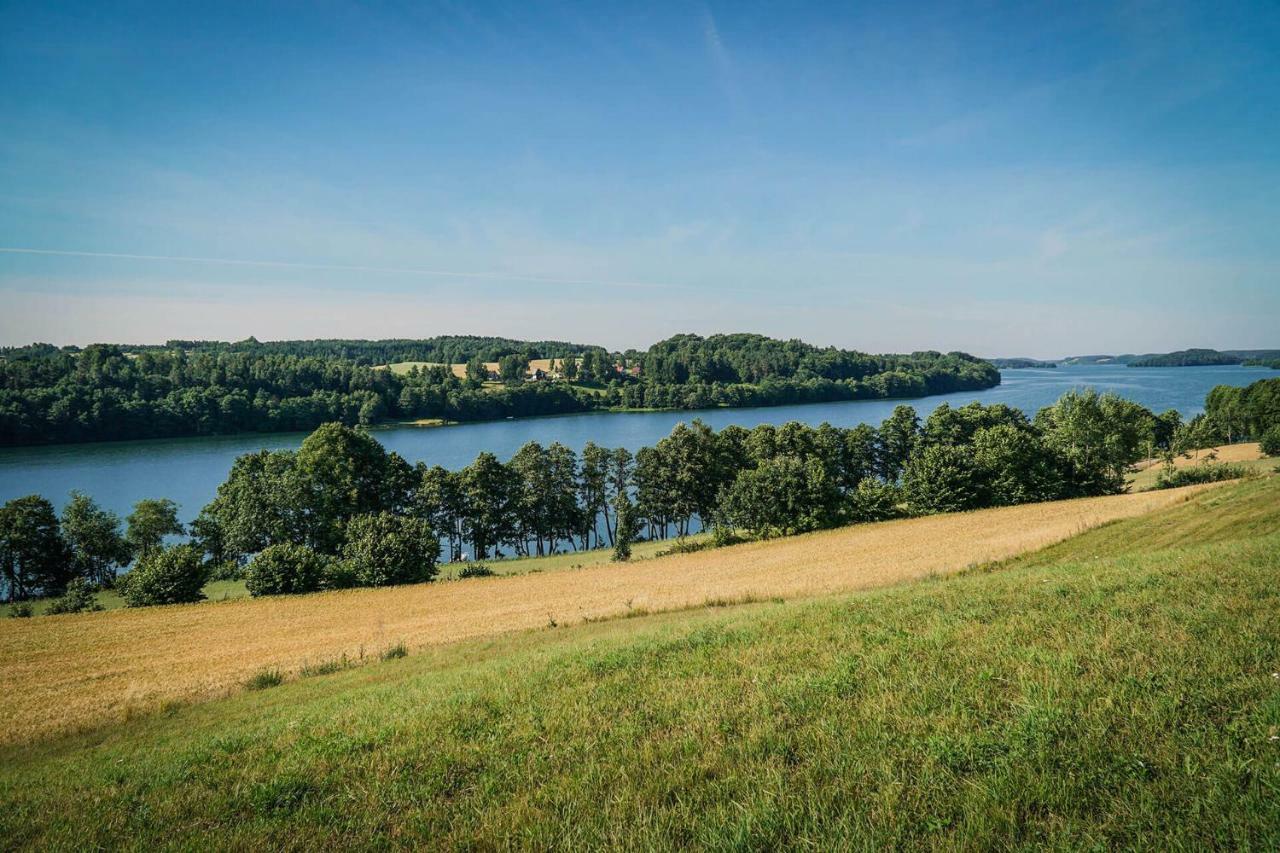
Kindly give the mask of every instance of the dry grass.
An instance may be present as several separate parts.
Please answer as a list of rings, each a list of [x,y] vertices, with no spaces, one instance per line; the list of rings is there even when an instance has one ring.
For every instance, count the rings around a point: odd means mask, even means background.
[[[1263,473],[1275,462],[1263,456],[1258,442],[1232,444],[1191,451],[1189,455],[1179,455],[1174,458],[1174,468],[1190,467],[1213,460],[1223,463],[1243,464],[1249,468],[1254,468]],[[1140,490],[1152,487],[1163,468],[1163,461],[1159,459],[1141,461],[1134,467],[1138,470],[1127,479],[1134,490]]]
[[[1175,457],[1174,462],[1175,467],[1188,467],[1203,462],[1212,454],[1216,454],[1216,460],[1222,462],[1242,462],[1251,461],[1262,458],[1259,443],[1251,442],[1226,445],[1190,451],[1188,456],[1180,455]],[[1152,467],[1159,467],[1164,463],[1159,459],[1149,459],[1139,463],[1135,467],[1142,470]]]
[[[372,655],[401,640],[410,648],[502,633],[625,615],[631,610],[661,611],[738,598],[795,597],[883,586],[956,571],[1044,546],[1108,521],[1142,514],[1186,500],[1203,486],[1185,489],[1059,502],[868,525],[620,565],[600,565],[573,571],[406,587],[151,608],[0,622],[0,715],[8,723],[0,732],[0,742],[30,741],[61,732],[94,727],[176,702],[197,700],[235,691],[256,673],[274,667],[291,676],[318,660]]]

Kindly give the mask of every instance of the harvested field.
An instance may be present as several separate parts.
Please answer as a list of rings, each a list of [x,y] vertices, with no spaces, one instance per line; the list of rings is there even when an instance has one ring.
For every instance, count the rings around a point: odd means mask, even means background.
[[[882,586],[960,570],[1050,544],[1107,521],[1139,515],[1184,501],[1205,486],[1165,491],[1049,503],[867,525],[621,565],[600,565],[578,570],[401,587],[0,621],[0,712],[7,721],[0,742],[24,742],[66,731],[95,727],[172,702],[198,700],[238,690],[246,679],[268,666],[288,673],[345,656],[374,656],[402,640],[409,648],[625,614],[632,610],[656,611],[747,597],[796,597]]]
[[[1247,442],[1189,451],[1189,456],[1178,455],[1174,459],[1174,466],[1180,468],[1198,464],[1213,456],[1218,462],[1247,462],[1262,458],[1259,442]],[[1160,467],[1163,463],[1158,459],[1149,459],[1139,463],[1135,467],[1141,470],[1151,467]]]
[[[1212,462],[1242,465],[1247,469],[1262,473],[1273,467],[1277,461],[1263,456],[1258,442],[1250,442],[1227,445],[1190,451],[1190,456],[1175,456],[1173,463],[1175,468],[1184,468]],[[1164,467],[1161,459],[1142,461],[1135,466],[1136,472],[1130,475],[1128,480],[1132,489],[1138,491],[1152,487]]]

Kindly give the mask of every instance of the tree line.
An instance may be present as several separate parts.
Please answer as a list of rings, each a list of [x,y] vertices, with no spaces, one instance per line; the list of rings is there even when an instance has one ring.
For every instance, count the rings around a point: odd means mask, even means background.
[[[215,497],[185,529],[171,501],[142,500],[124,522],[76,493],[60,517],[42,496],[22,497],[0,507],[0,572],[9,601],[60,594],[58,609],[75,610],[92,605],[91,589],[118,585],[127,603],[136,605],[196,600],[209,577],[244,576],[253,595],[424,581],[436,576],[438,560],[485,559],[611,546],[625,560],[632,542],[710,529],[720,543],[740,537],[768,538],[859,522],[1122,492],[1127,469],[1137,460],[1233,440],[1270,436],[1273,454],[1280,445],[1280,378],[1241,388],[1217,387],[1208,396],[1205,413],[1185,423],[1175,410],[1158,414],[1115,395],[1071,391],[1032,417],[1004,405],[939,406],[923,421],[911,406],[900,405],[878,427],[790,424],[714,430],[699,421],[678,425],[658,443],[635,452],[588,443],[579,453],[558,443],[528,442],[506,463],[486,451],[460,471],[408,462],[361,429],[333,422],[318,428],[294,451],[263,451],[239,456]],[[190,537],[184,544],[165,546],[175,534]]]
[[[916,353],[905,356],[875,356],[745,335],[707,337],[683,336],[655,344],[648,353],[609,353],[601,348],[558,342],[521,342],[504,339],[455,337],[416,341],[172,342],[163,347],[128,347],[104,344],[62,349],[43,344],[0,350],[0,445],[11,445],[310,430],[329,422],[366,426],[397,419],[440,419],[460,422],[620,408],[694,409],[717,406],[753,406],[854,399],[912,397],[998,385],[999,373],[988,363],[960,353]],[[558,358],[565,381],[523,383],[526,363],[534,357]],[[397,360],[442,362],[401,374],[379,367]],[[484,361],[498,361],[505,384],[490,387]],[[468,363],[467,376],[457,378],[445,363]]]

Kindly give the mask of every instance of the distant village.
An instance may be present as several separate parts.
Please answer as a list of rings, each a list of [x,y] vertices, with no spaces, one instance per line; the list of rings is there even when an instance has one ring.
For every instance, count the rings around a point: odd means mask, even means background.
[[[527,364],[524,378],[525,382],[556,381],[565,379],[563,359],[542,358],[544,359],[531,359]],[[613,372],[619,376],[628,375],[634,377],[641,377],[642,369],[639,364],[627,365],[615,361],[613,365]],[[483,363],[488,381],[501,381],[500,363],[495,361]],[[467,363],[456,363],[449,366],[453,374],[460,379],[467,379]]]

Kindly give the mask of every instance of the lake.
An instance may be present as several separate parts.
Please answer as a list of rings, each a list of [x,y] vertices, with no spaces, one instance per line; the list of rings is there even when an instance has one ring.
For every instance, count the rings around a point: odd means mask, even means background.
[[[816,425],[825,421],[837,426],[878,425],[900,402],[912,405],[924,416],[939,404],[1003,403],[1033,414],[1069,389],[1087,387],[1112,391],[1160,412],[1173,407],[1187,416],[1202,412],[1204,396],[1217,384],[1246,385],[1276,372],[1237,366],[1163,368],[1128,368],[1117,364],[1003,371],[1003,383],[996,388],[909,400],[854,401],[761,408],[642,413],[593,413],[436,427],[385,427],[372,433],[387,447],[413,462],[422,461],[455,469],[465,466],[481,451],[489,451],[506,460],[526,441],[559,442],[577,451],[589,440],[608,447],[623,446],[633,450],[660,440],[676,423],[699,418],[717,429],[733,423],[749,428],[764,423],[779,424],[794,420]],[[0,502],[32,493],[44,495],[61,509],[71,489],[81,490],[123,517],[141,497],[168,497],[180,503],[183,518],[190,521],[213,496],[238,455],[260,449],[297,448],[306,434],[252,434],[232,436],[0,449]]]

